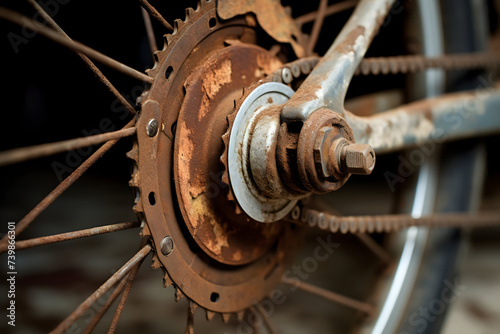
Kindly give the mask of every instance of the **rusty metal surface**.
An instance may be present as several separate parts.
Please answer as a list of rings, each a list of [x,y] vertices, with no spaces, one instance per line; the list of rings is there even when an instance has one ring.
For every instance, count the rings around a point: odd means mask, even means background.
[[[217,13],[222,19],[228,20],[238,15],[249,13],[254,13],[260,26],[272,37],[278,42],[291,44],[298,58],[307,56],[305,46],[307,44],[306,37],[301,31],[299,27],[288,12],[281,4],[280,0],[256,0],[252,1],[242,0],[218,0]]]
[[[295,207],[288,220],[269,224],[260,224],[234,211],[231,197],[226,196],[226,187],[231,185],[229,175],[221,176],[223,168],[218,159],[224,150],[223,134],[227,127],[225,119],[232,112],[243,88],[250,87],[265,74],[269,76],[260,83],[271,81],[290,84],[317,64],[318,58],[303,59],[273,71],[282,64],[266,50],[243,42],[253,42],[255,24],[250,17],[235,17],[253,11],[264,30],[279,41],[291,43],[299,56],[305,52],[290,17],[278,1],[232,2],[220,0],[219,12],[232,8],[233,12],[222,21],[217,16],[214,2],[202,2],[196,10],[187,9],[185,21],[175,21],[172,34],[166,35],[164,48],[155,54],[156,64],[145,77],[72,40],[64,42],[43,29],[39,31],[64,45],[86,53],[136,78],[153,84],[141,97],[142,109],[137,119],[137,143],[128,155],[135,163],[131,184],[138,192],[135,209],[144,225],[142,234],[151,238],[154,246],[147,245],[91,296],[53,332],[63,332],[101,296],[129,272],[134,276],[139,264],[150,251],[154,250],[153,267],[163,267],[165,286],[175,284],[177,300],[187,296],[189,303],[187,333],[193,332],[194,312],[198,304],[206,309],[208,318],[218,311],[226,324],[234,312],[242,319],[242,312],[269,294],[279,282],[303,231],[289,221],[326,231],[347,233],[392,232],[410,226],[478,226],[499,224],[500,216],[496,213],[472,216],[452,215],[415,218],[408,216],[337,217],[299,205]],[[371,152],[359,144],[342,154],[333,149],[338,139],[371,143],[380,151],[395,150],[427,140],[437,133],[429,127],[445,129],[445,139],[454,139],[473,134],[497,131],[500,127],[500,119],[493,112],[500,103],[500,94],[491,90],[446,97],[400,108],[390,113],[362,119],[343,110],[343,99],[352,75],[362,75],[417,72],[429,68],[473,68],[498,64],[498,60],[490,55],[432,59],[417,57],[367,59],[354,71],[392,1],[362,2],[355,15],[375,19],[365,26],[347,27],[332,47],[333,51],[312,75],[306,86],[291,104],[293,109],[270,108],[260,114],[252,131],[249,166],[242,166],[267,197],[299,198],[310,192],[323,193],[338,189],[354,171],[368,174],[373,167],[369,160]],[[18,233],[108,149],[114,144],[115,140],[106,144],[20,222]],[[20,248],[135,227],[139,223],[117,225],[18,242]],[[374,313],[373,307],[306,284],[298,284],[293,280],[286,283],[368,313]],[[136,127],[72,142],[73,148],[136,133]],[[110,329],[113,333],[132,283],[127,284]],[[456,104],[461,104],[457,113],[473,118],[459,124],[445,124],[450,115],[457,111]],[[305,124],[280,123],[280,113],[294,115]],[[331,110],[318,111],[323,105],[334,106],[335,111],[343,112],[348,122]],[[318,18],[325,15],[327,2],[322,0]],[[316,39],[320,24],[315,24],[312,42]],[[341,64],[328,74],[327,65]],[[342,81],[335,89],[331,88],[335,80]],[[169,240],[168,247],[162,247],[162,240]],[[377,245],[365,240],[366,244],[375,249]],[[147,1],[140,1],[145,7],[151,6]],[[386,130],[395,136],[384,136]]]
[[[301,129],[297,145],[297,161],[299,176],[302,183],[310,192],[317,193],[327,193],[339,189],[348,179],[351,174],[338,172],[333,178],[324,178],[318,173],[318,169],[322,170],[323,166],[322,162],[318,165],[315,158],[315,148],[318,137],[323,135],[320,130],[327,127],[332,129],[331,133],[325,133],[330,139],[331,146],[338,139],[343,138],[351,143],[355,140],[350,128],[344,120],[337,114],[327,109],[322,109],[312,114],[306,121]]]
[[[243,215],[235,215],[233,207],[234,203],[228,201],[226,196],[227,188],[221,181],[220,157],[224,148],[221,139],[227,127],[226,117],[233,111],[235,99],[241,95],[241,89],[260,79],[261,75],[265,73],[269,74],[281,64],[278,59],[274,58],[265,50],[255,46],[239,43],[215,52],[185,81],[186,95],[177,122],[176,142],[174,154],[174,178],[176,182],[177,196],[185,222],[191,234],[197,243],[209,256],[222,263],[233,265],[243,265],[254,261],[268,251],[280,233],[280,227],[271,225],[264,225],[249,219]]]
[[[137,165],[130,183],[140,193],[135,209],[141,219],[146,222],[142,235],[151,237],[156,245],[160,245],[164,237],[170,237],[173,244],[172,253],[163,254],[158,246],[153,257],[153,267],[164,269],[164,286],[174,285],[176,289],[176,300],[186,297],[205,309],[209,318],[215,312],[228,315],[244,311],[256,300],[262,299],[278,284],[281,275],[293,253],[299,229],[292,230],[289,225],[279,223],[273,228],[282,232],[267,254],[244,266],[225,264],[215,260],[206,253],[211,248],[207,243],[199,242],[205,249],[201,248],[189,232],[189,224],[196,224],[188,215],[195,214],[198,218],[203,217],[203,205],[198,207],[188,191],[193,190],[196,198],[197,186],[212,178],[209,174],[210,164],[218,164],[219,155],[210,155],[201,150],[215,151],[205,143],[194,150],[189,143],[195,136],[186,126],[186,122],[196,125],[197,145],[203,134],[224,125],[224,117],[216,119],[215,114],[220,116],[230,111],[223,110],[230,102],[219,99],[218,90],[231,91],[230,85],[218,84],[228,78],[227,65],[222,60],[218,71],[206,74],[212,77],[212,81],[192,82],[184,88],[186,80],[198,66],[204,66],[213,52],[218,53],[230,43],[235,47],[231,50],[240,50],[237,40],[248,43],[253,41],[253,29],[240,17],[225,22],[217,19],[214,2],[203,1],[196,10],[190,9],[186,10],[186,21],[176,20],[174,32],[165,36],[166,44],[155,56],[158,60],[148,74],[154,79],[151,88],[142,98],[142,108],[137,125],[137,144],[128,155]],[[189,165],[187,156],[194,154],[207,158],[208,166],[193,166],[193,170],[178,170],[182,163]],[[224,226],[224,217],[229,214],[215,205],[211,206],[220,226]],[[157,119],[159,131],[151,138],[147,133],[147,126],[151,119]],[[196,90],[195,86],[201,89],[201,101],[186,100],[184,95]],[[202,105],[204,100],[206,108],[187,111],[182,104],[187,103]],[[224,129],[220,133],[209,138],[210,145],[219,146]],[[192,179],[175,180],[174,174],[180,175],[184,173],[191,173]],[[223,254],[230,260],[238,259],[237,252]],[[215,174],[214,186],[220,187],[220,174]],[[230,75],[229,79],[247,82],[245,78]],[[220,102],[221,110],[217,110],[210,97]],[[227,203],[227,199],[222,195],[214,198]],[[260,55],[252,64],[257,64],[264,59]],[[244,244],[248,245],[259,240],[245,240]],[[199,240],[209,241],[208,237],[199,236]],[[203,122],[211,119],[215,124],[207,124]],[[184,207],[180,210],[178,201],[182,201]],[[253,71],[248,80],[256,78]],[[196,185],[189,190],[189,184]],[[194,204],[189,208],[186,204]],[[178,122],[181,109],[182,115]]]

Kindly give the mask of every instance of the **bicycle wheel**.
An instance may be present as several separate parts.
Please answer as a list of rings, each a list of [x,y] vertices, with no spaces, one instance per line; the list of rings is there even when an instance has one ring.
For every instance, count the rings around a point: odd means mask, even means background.
[[[262,224],[248,218],[234,197],[225,170],[224,153],[229,144],[228,139],[236,111],[233,104],[242,105],[249,92],[259,89],[254,84],[297,58],[297,65],[291,67],[291,81],[284,75],[277,79],[297,88],[316,62],[306,57],[332,41],[322,42],[321,27],[324,21],[331,27],[342,27],[346,13],[335,14],[336,20],[324,20],[324,16],[354,7],[356,1],[346,1],[328,6],[327,1],[321,1],[319,10],[291,5],[297,22],[310,30],[307,37],[297,28],[291,27],[287,10],[277,2],[263,2],[269,11],[282,15],[279,23],[269,21],[265,8],[253,8],[254,14],[246,15],[234,7],[221,8],[213,1],[202,1],[190,8],[184,4],[171,4],[166,9],[155,3],[161,15],[145,1],[139,1],[150,15],[144,14],[147,23],[150,16],[159,20],[154,25],[146,24],[151,50],[158,42],[151,31],[166,31],[162,49],[154,52],[154,65],[144,74],[72,42],[63,35],[49,18],[45,18],[52,30],[28,26],[77,51],[88,65],[89,61],[85,54],[132,78],[128,80],[107,72],[95,72],[117,99],[111,105],[112,117],[103,119],[97,112],[87,124],[84,118],[100,98],[93,93],[75,102],[74,90],[86,91],[92,78],[85,79],[85,84],[73,87],[60,83],[61,78],[55,83],[28,89],[27,109],[28,117],[39,116],[36,110],[41,92],[57,87],[59,101],[52,103],[61,113],[48,117],[45,127],[30,127],[31,136],[16,136],[14,147],[22,143],[31,144],[35,136],[49,141],[60,139],[55,130],[61,130],[63,138],[73,130],[67,116],[67,104],[76,111],[76,127],[91,128],[97,124],[98,131],[86,130],[83,134],[93,136],[63,144],[23,151],[22,160],[72,149],[78,150],[63,157],[65,162],[45,160],[60,178],[67,177],[46,199],[17,224],[18,235],[53,201],[121,138],[135,136],[132,148],[127,154],[134,166],[129,184],[136,192],[134,210],[139,220],[66,235],[17,242],[25,247],[136,227],[140,227],[142,240],[140,251],[56,328],[54,332],[79,331],[82,324],[93,328],[105,312],[97,311],[82,322],[81,318],[94,304],[104,311],[123,293],[110,328],[115,329],[139,266],[149,252],[153,251],[153,268],[162,269],[164,286],[173,286],[177,300],[187,297],[187,333],[192,333],[196,307],[204,309],[208,320],[218,314],[237,331],[248,331],[264,325],[272,332],[269,319],[286,294],[294,292],[295,288],[279,288],[302,238],[303,228],[290,223]],[[379,276],[379,263],[369,259],[373,268],[360,266],[368,281],[365,288],[344,297],[310,286],[308,291],[342,304],[336,319],[344,318],[342,324],[331,327],[345,332],[359,325],[365,314],[373,314],[374,332],[392,332],[404,317],[402,313],[377,316],[378,312],[370,303],[364,301]],[[132,40],[144,51],[145,33],[134,29],[141,19],[138,5],[130,10],[123,5],[128,29],[112,36],[122,40],[111,46],[106,38],[93,45],[137,68],[148,62],[138,53],[133,55],[115,45],[126,45]],[[436,194],[432,195],[438,171],[435,165],[421,166],[415,201],[413,212],[429,213]],[[416,239],[427,239],[427,231],[413,229],[405,233],[407,237],[397,272],[415,272],[428,258],[410,259],[413,269],[404,265],[405,252]],[[377,235],[374,239],[365,239],[381,262],[392,262],[394,257],[381,248],[384,239]],[[114,173],[126,163],[122,155],[112,154],[101,171]],[[44,10],[59,21],[59,12],[67,8],[77,11],[77,4],[57,2]],[[31,47],[33,41],[22,34],[8,40],[15,50]],[[399,299],[412,291],[416,277],[407,279],[397,295]],[[356,249],[356,238],[339,237],[344,249]],[[306,256],[297,262],[309,271],[318,266]],[[88,43],[94,39],[76,30],[68,34]],[[102,17],[112,16],[114,7],[100,5]],[[276,91],[272,98],[280,102],[292,91]],[[461,163],[457,178],[468,168],[468,176],[479,173]],[[94,153],[82,148],[106,142]],[[332,246],[325,251],[335,253],[333,239],[320,239]],[[411,306],[408,299],[395,307],[401,310]],[[81,73],[63,73],[63,78],[80,77]],[[450,262],[457,249],[451,249],[445,259]],[[65,22],[61,14],[61,25],[71,27],[71,18]],[[78,17],[91,17],[95,8],[89,5],[89,13]],[[49,320],[45,327],[55,326],[59,320]],[[348,274],[339,286],[350,285]],[[43,69],[38,69],[46,79],[52,75]],[[117,86],[116,91],[105,78],[105,74]],[[110,291],[106,300],[99,304],[105,291]],[[424,36],[423,41],[432,43],[433,36]],[[116,236],[117,248],[125,244]],[[423,26],[439,28],[423,20]],[[457,206],[446,210],[462,210],[465,206]],[[30,53],[26,52],[17,57],[30,58]],[[132,220],[125,213],[120,220]],[[284,38],[281,31],[277,27],[286,27]],[[184,20],[172,20],[181,17],[185,6]],[[402,20],[393,12],[392,20]],[[445,183],[443,192],[450,194]],[[396,48],[390,51],[396,54],[401,51]],[[71,70],[79,65],[70,63]],[[118,91],[131,92],[122,96]],[[436,11],[432,18],[439,19]]]

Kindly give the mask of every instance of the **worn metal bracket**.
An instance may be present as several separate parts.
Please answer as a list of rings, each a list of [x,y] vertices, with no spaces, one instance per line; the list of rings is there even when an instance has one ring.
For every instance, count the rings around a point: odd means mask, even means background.
[[[395,0],[361,0],[348,21],[330,48],[291,99],[283,106],[282,117],[286,120],[300,120],[304,121],[315,111],[321,108],[327,108],[343,114],[345,96],[354,73],[379,29]]]

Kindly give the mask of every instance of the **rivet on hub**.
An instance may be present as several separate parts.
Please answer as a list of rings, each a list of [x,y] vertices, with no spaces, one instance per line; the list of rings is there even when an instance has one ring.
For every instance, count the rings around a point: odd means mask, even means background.
[[[172,238],[168,236],[165,236],[160,243],[160,249],[163,255],[168,256],[172,253],[174,246]]]
[[[147,134],[149,137],[153,137],[157,134],[158,130],[158,121],[155,119],[151,119],[148,123],[146,128]]]

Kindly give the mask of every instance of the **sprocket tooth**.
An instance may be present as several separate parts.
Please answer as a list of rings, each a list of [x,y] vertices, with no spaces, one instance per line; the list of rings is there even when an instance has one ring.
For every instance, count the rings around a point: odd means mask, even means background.
[[[205,312],[206,310],[206,317],[207,321],[211,321],[214,317],[215,316],[215,312],[211,311],[206,309]]]
[[[160,268],[162,265],[158,258],[158,257],[154,252],[152,258],[152,262],[151,266],[153,270],[154,268],[154,270]]]
[[[174,22],[174,26],[173,24],[174,31],[173,29],[172,35],[176,35],[182,28],[184,25],[184,21],[183,21],[180,19],[175,19]]]
[[[139,175],[136,171],[131,178],[128,183],[130,187],[133,187],[138,188],[139,182]],[[135,165],[133,168],[136,169]],[[137,204],[137,201],[136,202]]]
[[[126,153],[126,157],[133,160],[137,162],[138,160],[138,147],[135,145],[134,145],[131,150]]]
[[[180,290],[180,288],[176,286],[175,289],[176,287],[175,296],[175,301],[178,302],[183,298],[185,298],[185,297],[184,293]]]
[[[225,324],[228,324],[230,320],[231,316],[231,313],[221,313],[222,319]]]
[[[229,133],[225,133],[222,137],[223,145],[224,143],[225,148],[220,158],[221,163],[225,166],[224,170],[221,178],[224,183],[228,185],[230,184],[228,170],[228,164],[227,166],[228,160],[228,156],[227,149],[229,146]]]
[[[229,176],[227,171],[225,170],[222,175],[221,178],[223,183],[224,182],[225,184],[229,184]]]
[[[228,200],[231,201],[235,201],[235,198],[232,192],[228,192],[227,197]]]
[[[230,135],[233,124],[236,117],[237,112],[238,108],[235,108],[235,111],[227,116],[226,115],[226,120],[228,124],[228,128],[224,135],[221,137],[224,144],[224,150],[220,158],[221,163],[224,165],[224,170],[221,178],[224,183],[228,186],[228,191],[227,189],[226,197],[229,201],[234,203],[235,207],[235,214],[242,214],[243,212],[239,206],[235,198],[231,188],[230,179],[228,169],[229,168],[228,163],[228,154]],[[235,105],[236,107],[236,100]]]
[[[195,10],[193,8],[189,7],[190,8],[186,8],[185,15],[185,20],[183,21],[188,22],[195,13]]]
[[[152,235],[149,228],[147,224],[144,223],[144,221],[141,221],[142,230],[141,231],[141,237],[150,237]]]
[[[233,124],[236,117],[236,113],[232,113],[227,116],[227,121],[231,124]]]
[[[237,318],[239,322],[242,322],[244,320],[245,312],[246,311],[239,311],[241,312],[237,312],[236,315]]]
[[[164,272],[163,283],[163,287],[166,288],[167,288],[173,284],[173,282],[169,276],[167,272]]]
[[[133,209],[136,212],[143,212],[144,210],[143,204],[141,200],[139,200],[134,204]]]
[[[174,38],[175,37],[171,34],[167,34],[165,35],[164,36],[164,41],[165,45],[169,45],[173,42]]]
[[[146,70],[147,75],[153,78],[155,78],[158,73],[159,69],[157,65],[157,63],[155,63],[153,67],[153,68]]]
[[[201,1],[198,1],[198,3],[201,9],[203,9],[203,8],[208,6],[211,4],[208,2],[203,0],[199,0]]]

